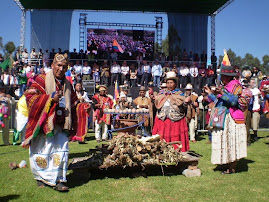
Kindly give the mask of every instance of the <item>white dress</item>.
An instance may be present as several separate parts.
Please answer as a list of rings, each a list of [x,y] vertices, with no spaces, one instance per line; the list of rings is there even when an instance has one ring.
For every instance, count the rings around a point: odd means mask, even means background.
[[[43,182],[51,186],[55,186],[59,182],[66,182],[66,176],[68,165],[68,155],[69,151],[68,142],[68,135],[64,132],[55,132],[54,137],[45,137],[45,135],[41,133],[36,137],[31,140],[30,149],[29,151],[30,155],[30,163],[31,169],[35,179]]]
[[[221,129],[213,129],[212,132],[212,151],[211,160],[212,164],[225,164],[230,163],[245,157],[247,156],[247,133],[245,124],[239,124],[235,123],[229,112],[226,116],[224,124],[224,129],[220,130]]]

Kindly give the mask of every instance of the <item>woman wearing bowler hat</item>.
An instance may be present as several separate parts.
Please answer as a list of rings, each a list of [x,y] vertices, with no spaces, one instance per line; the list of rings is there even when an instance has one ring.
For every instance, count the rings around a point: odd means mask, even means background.
[[[174,142],[173,147],[178,150],[178,142],[180,141],[182,146],[181,151],[185,152],[189,150],[189,145],[188,128],[186,119],[187,111],[191,102],[190,96],[184,98],[184,94],[178,89],[176,89],[178,78],[175,72],[171,71],[172,72],[167,72],[166,77],[166,88],[160,91],[158,95],[155,98],[155,104],[157,111],[152,132],[152,135],[159,134],[161,138],[167,142]]]
[[[245,123],[244,112],[248,105],[248,99],[242,95],[242,87],[239,81],[234,78],[237,77],[237,73],[234,71],[234,67],[230,66],[222,66],[220,73],[222,86],[216,88],[216,94],[213,94],[208,86],[204,87],[209,99],[214,102],[214,106],[212,109],[210,118],[209,123],[209,127],[212,133],[212,151],[211,160],[212,164],[221,165],[226,165],[228,166],[226,171],[222,172],[222,174],[231,174],[236,172],[236,163],[238,160],[247,156],[247,133]]]

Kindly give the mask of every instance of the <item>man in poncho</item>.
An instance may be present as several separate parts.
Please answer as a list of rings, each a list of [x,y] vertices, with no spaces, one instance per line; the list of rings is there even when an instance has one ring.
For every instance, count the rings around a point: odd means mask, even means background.
[[[68,191],[68,187],[63,184],[66,180],[66,175],[68,164],[68,156],[69,150],[68,146],[69,136],[76,128],[76,108],[82,105],[78,105],[77,97],[69,81],[64,77],[68,67],[68,59],[66,54],[56,54],[51,66],[52,70],[45,74],[42,74],[36,77],[31,86],[25,93],[29,113],[25,139],[22,145],[26,147],[30,146],[30,163],[31,169],[39,187],[44,187],[46,185],[52,186],[59,191]],[[77,140],[83,140],[85,136],[79,137],[74,136],[72,139]]]

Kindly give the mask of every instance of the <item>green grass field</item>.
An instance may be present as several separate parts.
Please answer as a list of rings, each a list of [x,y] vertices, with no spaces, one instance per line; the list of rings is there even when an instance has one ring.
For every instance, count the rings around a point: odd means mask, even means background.
[[[238,173],[231,175],[221,175],[219,171],[214,171],[215,166],[211,164],[210,160],[211,150],[211,145],[205,144],[207,140],[207,136],[198,136],[198,143],[190,143],[191,150],[195,151],[203,156],[199,163],[199,167],[202,171],[202,177],[188,178],[181,175],[167,176],[150,176],[146,178],[140,177],[136,178],[122,177],[113,178],[109,177],[86,180],[76,179],[70,170],[68,175],[70,190],[68,193],[60,193],[48,187],[42,188],[38,188],[29,168],[22,168],[11,171],[7,164],[13,161],[19,162],[24,159],[29,164],[29,159],[28,150],[24,149],[19,146],[0,146],[0,202],[12,200],[23,201],[269,201],[269,139],[268,141],[269,132],[259,132],[260,140],[252,144],[248,149],[248,157],[241,160],[238,164]],[[70,143],[70,161],[75,157],[85,156],[86,152],[91,148],[96,147],[96,141],[92,140],[86,144]],[[0,144],[3,145],[1,137]],[[91,139],[93,134],[89,134]]]

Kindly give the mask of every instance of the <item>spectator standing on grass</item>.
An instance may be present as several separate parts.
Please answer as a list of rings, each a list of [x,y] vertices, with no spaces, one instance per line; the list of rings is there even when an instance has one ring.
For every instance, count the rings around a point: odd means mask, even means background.
[[[20,90],[19,92],[19,96],[21,97],[26,89],[27,85],[27,79],[25,67],[21,66],[19,67],[18,76],[18,81]]]
[[[249,109],[251,112],[252,127],[254,134],[254,140],[257,141],[258,141],[258,134],[257,136],[260,121],[261,101],[261,93],[259,89],[257,88],[258,84],[257,83],[257,79],[253,78],[251,78],[250,83],[250,89],[252,93],[253,96],[250,102]]]
[[[187,118],[188,128],[189,126],[189,131],[190,141],[195,143],[196,141],[195,136],[195,132],[197,128],[197,119],[196,110],[198,106],[198,102],[197,101],[198,95],[196,95],[193,91],[193,87],[190,83],[186,85],[185,90],[184,96],[187,98],[188,97],[192,98],[191,99],[189,107],[189,117]]]
[[[162,75],[162,67],[160,63],[159,65],[159,62],[156,58],[154,65],[152,67],[153,85],[156,87],[156,86],[159,87],[160,85],[160,79]]]
[[[247,145],[250,146],[251,144],[251,137],[250,133],[251,123],[252,112],[249,108],[249,107],[244,111],[245,123],[246,121],[247,138]],[[249,96],[249,104],[253,96],[250,88],[249,85],[250,80],[245,78],[244,78],[240,81],[241,83],[243,88],[243,92],[244,94],[248,94]]]
[[[5,88],[0,87],[0,107],[1,111],[0,114],[2,118],[1,117],[0,124],[0,128],[2,131],[3,142],[5,146],[9,145],[9,131],[10,127],[9,122],[10,117],[11,105],[14,104],[15,100],[8,94],[5,94]]]

